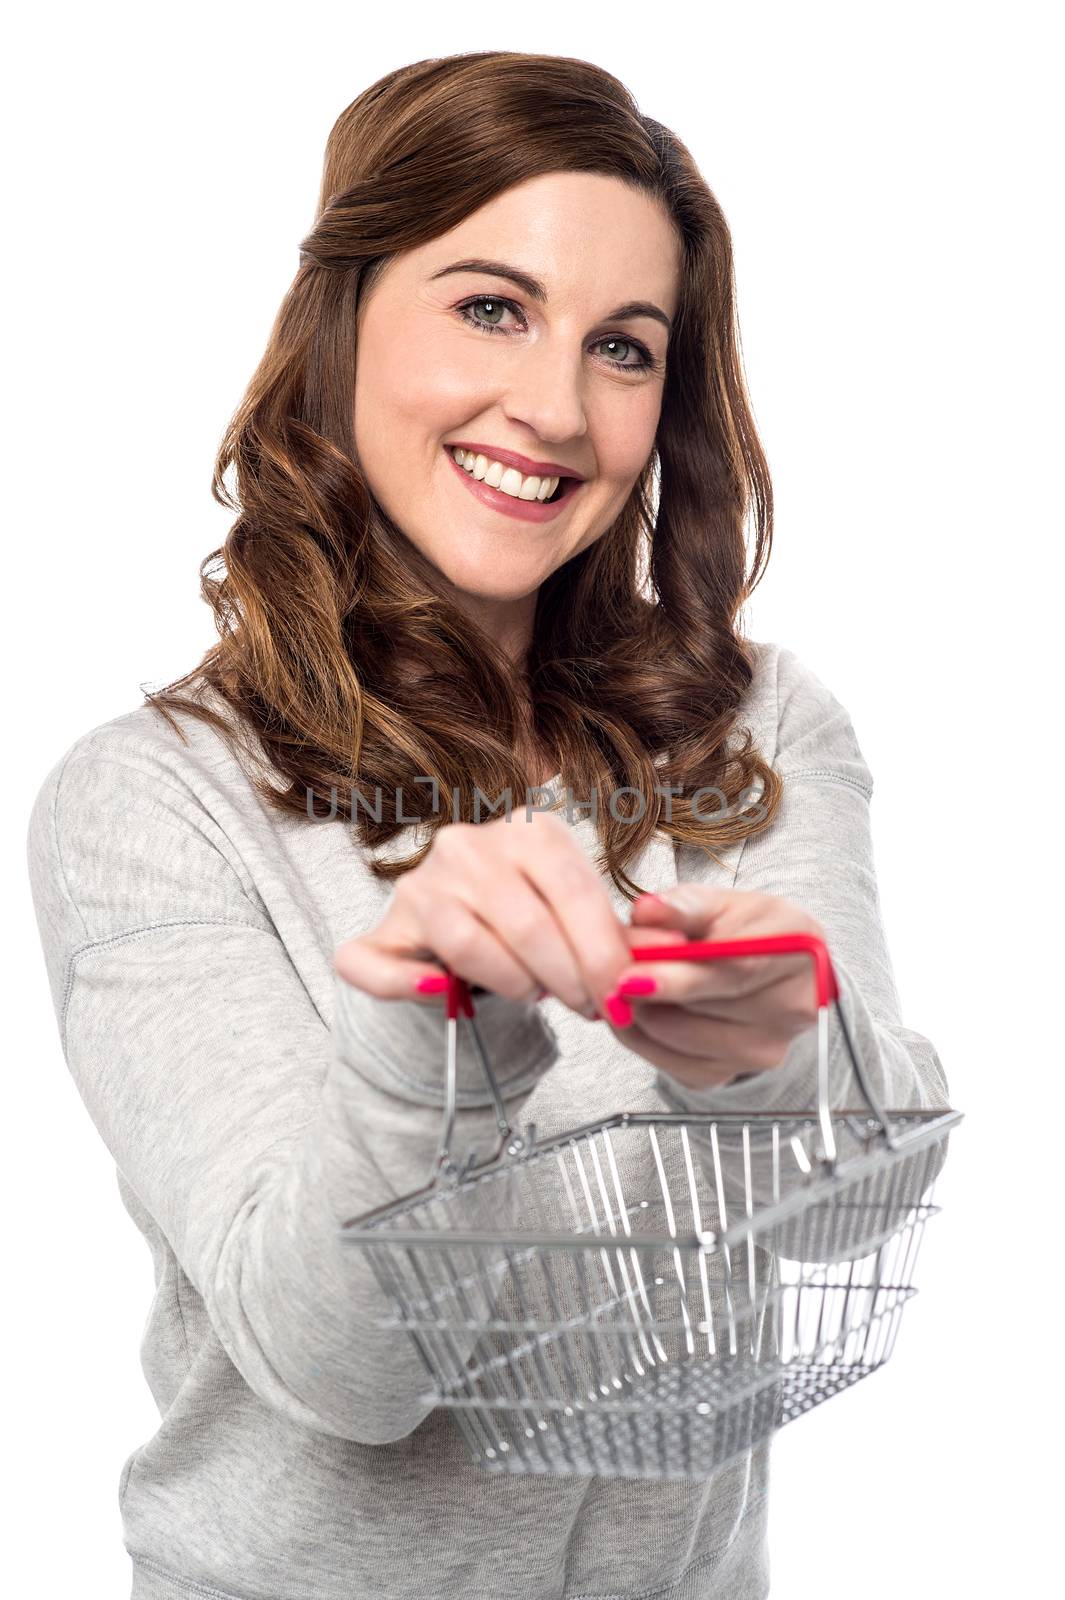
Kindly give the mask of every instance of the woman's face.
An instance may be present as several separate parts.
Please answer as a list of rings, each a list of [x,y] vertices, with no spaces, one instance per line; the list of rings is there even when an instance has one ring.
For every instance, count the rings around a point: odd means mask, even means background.
[[[469,603],[471,611],[503,635],[530,619],[536,592],[547,576],[602,535],[618,514],[652,451],[661,408],[670,320],[677,314],[682,247],[662,204],[607,175],[566,172],[540,176],[500,194],[447,233],[390,261],[360,307],[354,410],[356,450],[369,488],[391,519]],[[576,474],[557,509],[540,497],[547,478]],[[474,473],[456,464],[451,446],[466,446]]]

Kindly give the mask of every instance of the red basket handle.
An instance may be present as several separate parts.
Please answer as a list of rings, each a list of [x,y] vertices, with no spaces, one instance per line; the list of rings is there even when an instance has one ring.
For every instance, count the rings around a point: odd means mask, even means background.
[[[789,933],[737,939],[675,942],[637,947],[629,952],[634,961],[688,960],[705,961],[761,954],[809,953],[814,968],[818,1016],[818,1114],[827,1162],[835,1164],[836,1148],[828,1097],[828,1052],[827,1007],[839,999],[839,988],[825,942],[807,931]],[[460,1015],[469,1019],[481,1065],[495,1102],[498,1122],[504,1141],[510,1131],[493,1073],[476,1025],[472,996],[490,992],[448,972],[447,1013],[449,1025],[448,1098],[442,1149],[444,1165],[451,1161],[448,1152],[454,1120],[454,1053],[457,1048],[457,1020]],[[878,1123],[887,1145],[895,1147],[896,1138],[858,1057],[841,1009],[837,1004],[837,1015],[845,1045],[861,1092]]]
[[[819,1009],[838,998],[839,992],[828,951],[823,941],[809,933],[796,932],[776,935],[722,940],[689,941],[685,943],[640,946],[629,952],[634,961],[658,961],[675,959],[693,961],[707,961],[759,954],[779,954],[807,951],[814,962],[817,1003]]]
[[[633,961],[655,961],[672,960],[707,961],[759,954],[781,954],[807,951],[814,964],[817,1005],[819,1009],[838,998],[839,990],[826,945],[816,936],[803,931],[783,934],[724,940],[695,940],[687,942],[639,946],[629,952]],[[488,989],[478,985],[471,986],[456,974],[448,973],[447,1017],[473,1016],[471,997],[488,993]]]

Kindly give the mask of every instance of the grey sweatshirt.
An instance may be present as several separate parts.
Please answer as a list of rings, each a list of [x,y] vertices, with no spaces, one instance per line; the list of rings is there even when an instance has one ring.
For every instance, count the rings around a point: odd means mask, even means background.
[[[348,824],[272,813],[251,787],[252,748],[239,760],[212,729],[182,716],[188,744],[143,705],[83,734],[50,770],[34,802],[28,830],[28,869],[64,1056],[91,1118],[115,1160],[120,1197],[152,1253],[156,1287],[141,1345],[143,1371],[161,1416],[155,1435],[130,1450],[117,1485],[134,1600],[739,1600],[768,1594],[768,1443],[698,1482],[487,1474],[473,1463],[452,1417],[422,1401],[427,1376],[411,1343],[376,1326],[388,1309],[363,1251],[340,1243],[337,1223],[424,1185],[441,1136],[444,1099],[444,1013],[410,1001],[379,1001],[346,984],[332,969],[336,946],[378,924],[394,888],[375,880]],[[789,649],[756,644],[757,670],[739,719],[786,781],[782,810],[769,830],[722,853],[722,863],[657,833],[628,872],[647,891],[689,879],[786,896],[822,922],[854,1041],[885,1107],[948,1107],[948,1085],[932,1043],[903,1025],[879,912],[870,829],[871,777],[845,709]],[[549,999],[536,1008],[486,995],[477,1010],[514,1126],[533,1121],[541,1138],[624,1109],[806,1110],[816,1102],[816,1029],[797,1037],[780,1067],[716,1089],[688,1091],[625,1048],[623,1037]],[[495,1142],[490,1099],[466,1039],[460,1057],[455,1153]],[[837,1028],[832,1026],[831,1105],[860,1104]],[[591,858],[599,845],[590,817],[566,819]],[[388,849],[403,854],[420,831],[413,826]],[[628,905],[603,874],[617,913],[627,921]]]

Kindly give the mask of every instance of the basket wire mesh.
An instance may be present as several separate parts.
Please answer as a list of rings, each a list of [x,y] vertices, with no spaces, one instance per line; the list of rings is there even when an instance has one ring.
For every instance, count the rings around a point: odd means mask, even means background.
[[[938,1211],[931,1197],[959,1111],[883,1111],[852,1046],[826,946],[811,934],[639,947],[635,960],[702,960],[803,950],[812,957],[818,992],[818,1105],[816,1113],[621,1112],[538,1142],[534,1125],[512,1130],[476,1019],[470,987],[451,974],[447,999],[447,1077],[443,1136],[428,1184],[411,1195],[341,1224],[340,1239],[365,1250],[391,1311],[380,1323],[411,1338],[428,1375],[422,1403],[449,1408],[475,1462],[489,1472],[699,1479],[746,1453],[780,1427],[877,1370],[891,1356],[927,1219]],[[499,1143],[482,1164],[472,1151],[461,1166],[452,1158],[459,1024],[465,1019],[494,1104]],[[828,1102],[828,1006],[832,1003],[866,1108],[830,1112]]]

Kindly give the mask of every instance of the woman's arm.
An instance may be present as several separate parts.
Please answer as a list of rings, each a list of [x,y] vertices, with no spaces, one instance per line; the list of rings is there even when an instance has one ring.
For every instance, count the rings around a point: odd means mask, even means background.
[[[849,715],[819,679],[790,650],[779,651],[778,736],[774,766],[784,780],[784,795],[773,825],[743,843],[732,887],[778,896],[799,905],[822,925],[841,993],[841,1003],[856,1048],[883,1106],[897,1109],[948,1108],[949,1092],[944,1069],[930,1040],[902,1024],[898,994],[880,913],[870,819],[873,778],[859,747]],[[816,1030],[811,1028],[796,1038],[778,1067],[696,1092],[660,1072],[659,1085],[670,1098],[699,1109],[804,1111],[816,1105]],[[833,1108],[863,1104],[832,1007],[830,1011],[830,1100]]]
[[[34,804],[27,838],[31,885],[67,1062],[86,1107],[123,1175],[162,1229],[234,1365],[260,1400],[303,1426],[371,1445],[408,1435],[427,1414],[425,1369],[410,1339],[379,1330],[377,1319],[389,1311],[364,1250],[338,1242],[338,1224],[427,1182],[443,1125],[444,1022],[441,1011],[412,1001],[383,1005],[334,977],[335,1015],[327,1024],[213,817],[168,768],[156,771],[123,748],[118,761],[90,734],[49,774]],[[514,1123],[528,1092],[558,1056],[554,1036],[538,1012],[495,996],[477,1011],[494,1057],[514,1066],[504,1090]],[[469,1055],[463,1058],[453,1154],[496,1142],[495,1116]]]
[[[861,753],[848,714],[826,688],[790,651],[780,652],[778,740],[774,764],[785,781],[781,807],[771,828],[747,840],[741,849],[733,888],[778,896],[803,909],[823,927],[850,1035],[879,1103],[886,1109],[949,1109],[948,1079],[932,1042],[903,1023],[879,906],[870,823],[871,773]],[[656,1071],[656,1085],[670,1109],[718,1112],[806,1112],[817,1106],[817,1030],[812,1026],[793,1038],[778,1066],[754,1072],[741,1063],[732,1081],[695,1090],[663,1070]],[[864,1106],[833,1006],[829,1010],[829,1101],[832,1109]],[[730,1221],[744,1212],[746,1198],[741,1130],[718,1129]],[[756,1206],[773,1197],[772,1156],[754,1146],[751,1161],[752,1202]],[[695,1133],[711,1195],[716,1177],[709,1138]],[[688,925],[687,936],[715,938],[712,925],[704,932]],[[945,1145],[927,1171],[931,1180],[945,1156]],[[711,881],[695,867],[684,876]],[[801,1181],[799,1170],[790,1164],[790,1183]],[[633,1003],[638,1024],[641,1007],[654,1002]]]

